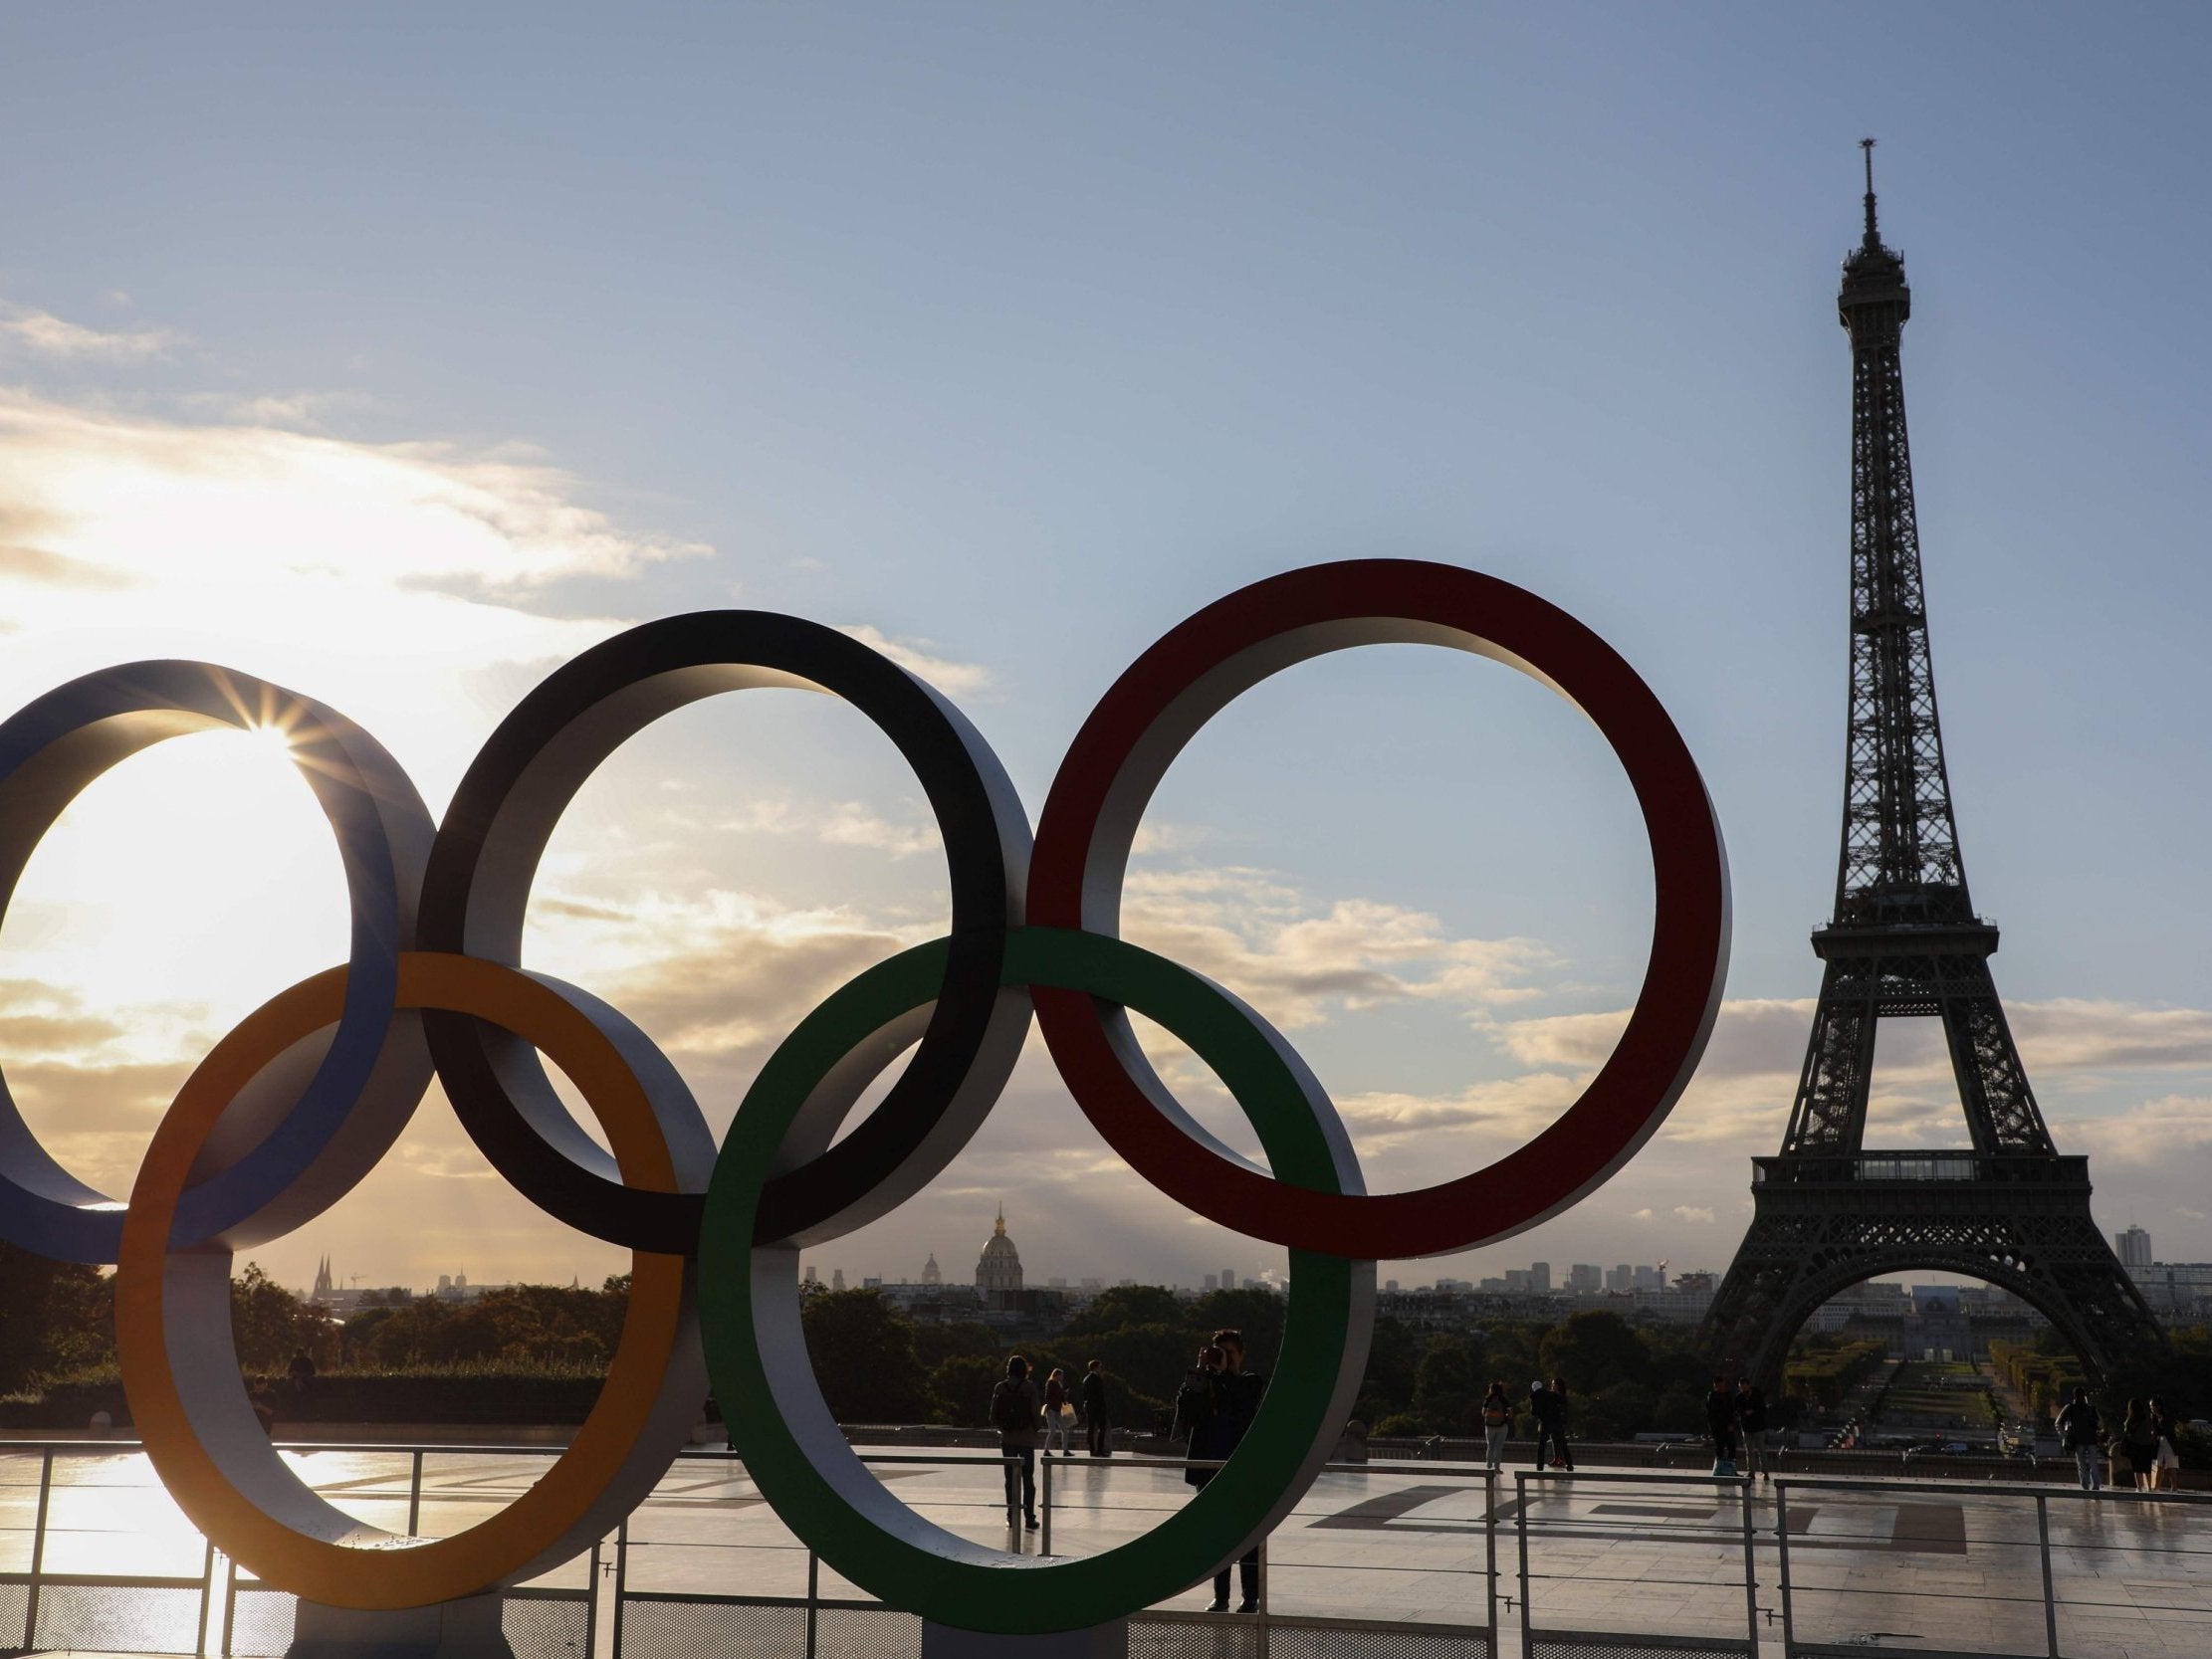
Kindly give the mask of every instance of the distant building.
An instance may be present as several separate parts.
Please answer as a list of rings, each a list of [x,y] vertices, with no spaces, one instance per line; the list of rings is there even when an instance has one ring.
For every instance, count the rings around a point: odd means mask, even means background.
[[[473,1284],[464,1273],[450,1276],[440,1274],[435,1295],[442,1301],[465,1302],[512,1288],[507,1284]]]
[[[846,1288],[844,1275],[841,1268],[832,1268],[831,1288],[832,1292],[843,1292]]]
[[[1535,1288],[1532,1273],[1527,1269],[1506,1269],[1504,1276],[1504,1290],[1510,1294],[1531,1294]]]
[[[932,1252],[926,1261],[922,1270],[920,1282],[928,1287],[942,1284],[942,1272]]]
[[[1534,1262],[1529,1267],[1530,1289],[1536,1294],[1549,1294],[1551,1290],[1551,1279],[1550,1264],[1546,1262]]]
[[[1638,1292],[1663,1290],[1665,1286],[1664,1274],[1660,1267],[1640,1265],[1634,1268],[1633,1289]]]
[[[1234,1290],[1237,1286],[1237,1276],[1233,1268],[1223,1270],[1219,1278],[1218,1287],[1223,1290]]]
[[[1208,1273],[1203,1276],[1203,1290],[1210,1292],[1219,1289],[1219,1279],[1217,1274]]]
[[[1608,1270],[1605,1279],[1605,1288],[1609,1293],[1624,1294],[1636,1289],[1635,1268],[1623,1263]]]
[[[980,1256],[976,1272],[976,1286],[979,1297],[987,1307],[1008,1308],[1017,1304],[1023,1285],[1023,1272],[1016,1247],[1007,1235],[1001,1206],[996,1216],[992,1237],[987,1242]]]
[[[2185,1320],[2202,1320],[2212,1312],[2212,1263],[2153,1263],[2139,1268],[2129,1267],[2129,1275],[2154,1311],[2180,1317]]]
[[[2151,1236],[2139,1226],[2132,1225],[2116,1236],[2116,1249],[2121,1265],[2133,1275],[2134,1270],[2152,1267],[2154,1260]]]
[[[1593,1264],[1583,1264],[1577,1263],[1570,1268],[1567,1288],[1572,1292],[1580,1294],[1598,1294],[1604,1289],[1604,1274],[1600,1266]]]

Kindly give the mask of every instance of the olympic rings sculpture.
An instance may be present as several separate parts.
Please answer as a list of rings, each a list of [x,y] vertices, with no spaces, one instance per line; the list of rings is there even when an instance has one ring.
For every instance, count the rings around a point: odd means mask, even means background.
[[[71,1177],[41,1146],[0,1079],[0,1237],[51,1258],[117,1265],[116,1323],[124,1385],[149,1457],[181,1508],[218,1548],[267,1582],[328,1606],[397,1610],[519,1582],[584,1550],[645,1498],[684,1442],[711,1381],[751,1476],[791,1530],[853,1583],[944,1626],[1010,1633],[1084,1629],[1173,1594],[1235,1557],[1289,1510],[1333,1447],[1365,1368],[1377,1259],[1432,1255],[1501,1238],[1567,1208],[1635,1153],[1678,1100],[1711,1032],[1728,961],[1728,885],[1721,833],[1690,753],[1655,695],[1596,633],[1531,593],[1466,568],[1367,559],[1296,569],[1227,595],[1169,632],[1122,675],[1086,721],[1052,783],[1034,840],[1016,792],[983,737],[939,692],[854,638],[806,620],[759,612],[696,613],[634,627],[557,669],[495,729],[437,824],[393,756],[337,712],[252,677],[186,661],[120,665],[57,687],[0,724],[0,915],[44,832],[92,779],[148,743],[207,726],[281,726],[337,842],[351,903],[348,961],[282,992],[215,1043],[159,1124],[124,1207]],[[1147,800],[1188,739],[1233,698],[1285,666],[1381,641],[1444,645],[1500,660],[1549,686],[1597,724],[1634,785],[1655,862],[1654,937],[1639,1000],[1615,1051],[1578,1100],[1531,1141],[1491,1165],[1417,1191],[1370,1196],[1331,1101],[1280,1034],[1222,988],[1117,937],[1122,878]],[[1188,1208],[1293,1253],[1283,1358],[1250,1433],[1217,1477],[1154,1531],[1094,1557],[1043,1561],[957,1539],[896,1501],[849,1450],[813,1379],[800,1331],[796,1252],[874,1220],[919,1191],[968,1142],[1009,1076],[1033,1011],[1073,1100],[1121,1157]],[[520,963],[524,918],[540,855],[574,791],[619,744],[663,714],[710,695],[757,686],[804,687],[842,698],[882,728],[915,771],[942,833],[951,886],[952,932],[860,974],[797,1024],[745,1096],[719,1148],[676,1067],[615,1008]],[[349,1191],[394,1142],[434,1075],[494,1168],[554,1218],[634,1253],[629,1313],[596,1407],[546,1476],[504,1512],[443,1541],[403,1540],[355,1521],[317,1496],[276,1454],[250,1412],[227,1320],[232,1255],[302,1225]],[[1254,1126],[1269,1166],[1252,1165],[1202,1130],[1142,1057],[1128,1009],[1157,1019],[1211,1066]],[[541,1056],[572,1079],[613,1148],[603,1152],[553,1096]],[[866,1087],[911,1047],[904,1069],[873,1112],[836,1141]]]

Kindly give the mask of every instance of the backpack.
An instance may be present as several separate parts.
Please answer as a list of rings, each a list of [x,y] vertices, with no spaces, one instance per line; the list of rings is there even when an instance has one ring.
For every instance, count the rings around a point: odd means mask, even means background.
[[[1500,1402],[1485,1401],[1480,1414],[1482,1423],[1487,1427],[1500,1427],[1509,1425],[1511,1415],[1509,1407]]]
[[[995,1385],[990,1404],[990,1419],[994,1427],[1002,1433],[1015,1434],[1033,1429],[1033,1424],[1023,1382],[1012,1378],[1003,1378]]]

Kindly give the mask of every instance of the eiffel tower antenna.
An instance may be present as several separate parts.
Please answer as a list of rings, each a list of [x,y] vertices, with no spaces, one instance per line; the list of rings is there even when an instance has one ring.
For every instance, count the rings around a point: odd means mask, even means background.
[[[1843,825],[1833,919],[1811,938],[1825,971],[1803,1070],[1779,1156],[1754,1159],[1754,1219],[1709,1313],[1704,1341],[1712,1358],[1776,1384],[1790,1340],[1813,1310],[1856,1282],[1904,1270],[1947,1271],[2002,1287],[2044,1314],[2100,1379],[2140,1376],[2167,1352],[2164,1333],[2092,1217],[2087,1157],[2060,1155],[2040,1113],[1989,971],[2000,933],[1972,905],[1952,807],[1933,675],[1898,348],[1911,304],[1901,256],[1879,240],[1869,138],[1865,140],[1865,240],[1845,259],[1838,309],[1853,349],[1850,674]],[[1871,1150],[1864,1146],[1877,1028],[1881,1019],[1919,1016],[1942,1022],[1969,1144],[1952,1150]]]
[[[1865,247],[1880,247],[1880,242],[1877,224],[1877,203],[1872,170],[1872,152],[1877,140],[1871,136],[1860,139],[1865,164],[1866,188],[1864,199],[1865,225]]]

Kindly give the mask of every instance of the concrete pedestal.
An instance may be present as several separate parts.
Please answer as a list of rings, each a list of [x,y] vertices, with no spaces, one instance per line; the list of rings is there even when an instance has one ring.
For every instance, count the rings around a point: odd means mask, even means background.
[[[285,1659],[514,1659],[502,1628],[503,1597],[497,1593],[486,1593],[418,1608],[371,1611],[336,1608],[304,1600],[297,1604],[295,1634]]]
[[[1012,1635],[962,1630],[924,1621],[919,1659],[1127,1659],[1129,1648],[1129,1622],[1125,1619],[1085,1629],[1047,1634]]]

